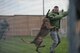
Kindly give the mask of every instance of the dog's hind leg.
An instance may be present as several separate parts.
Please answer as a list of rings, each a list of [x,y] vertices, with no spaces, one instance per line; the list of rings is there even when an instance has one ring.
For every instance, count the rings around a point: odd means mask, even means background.
[[[42,41],[41,41],[35,46],[37,46],[36,50],[38,53],[42,53],[39,51],[39,48],[41,48]]]
[[[39,47],[37,47],[36,50],[36,52],[41,53],[39,50]]]

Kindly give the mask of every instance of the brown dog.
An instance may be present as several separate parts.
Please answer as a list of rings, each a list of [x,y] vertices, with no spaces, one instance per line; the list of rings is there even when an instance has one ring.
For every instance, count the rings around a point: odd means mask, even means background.
[[[36,49],[37,52],[40,53],[40,51],[38,49],[42,47],[45,47],[45,45],[42,45],[41,47],[41,43],[42,43],[45,36],[47,36],[47,35],[49,32],[50,23],[48,19],[49,18],[44,18],[43,21],[43,23],[39,32],[35,38],[31,43],[34,43],[35,44],[37,48]]]

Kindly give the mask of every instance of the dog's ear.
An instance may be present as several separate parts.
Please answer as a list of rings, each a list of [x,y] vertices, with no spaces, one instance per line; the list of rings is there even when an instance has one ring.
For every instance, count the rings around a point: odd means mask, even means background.
[[[49,9],[45,17],[48,18],[48,15],[50,11],[50,9]]]

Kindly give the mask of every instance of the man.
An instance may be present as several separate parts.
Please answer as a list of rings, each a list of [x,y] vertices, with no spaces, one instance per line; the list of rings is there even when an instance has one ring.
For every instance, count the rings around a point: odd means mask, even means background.
[[[8,29],[9,25],[6,20],[1,18],[0,21],[0,41],[2,39],[5,34],[6,30]],[[5,40],[5,37],[4,38]]]
[[[55,48],[57,47],[60,42],[60,38],[58,34],[58,32],[60,28],[60,20],[67,15],[67,12],[63,12],[63,9],[61,13],[59,13],[59,7],[58,6],[54,6],[54,9],[49,13],[47,18],[49,19],[50,23],[50,25],[53,27],[50,27],[50,35],[52,39],[53,41],[54,39],[54,41],[50,49],[50,53],[54,53]]]

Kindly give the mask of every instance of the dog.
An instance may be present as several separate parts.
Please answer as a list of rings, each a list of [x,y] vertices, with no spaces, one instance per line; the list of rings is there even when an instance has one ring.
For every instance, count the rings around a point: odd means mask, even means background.
[[[45,47],[45,45],[41,45],[45,36],[47,36],[49,32],[49,30],[47,26],[48,24],[48,20],[49,19],[45,18],[43,19],[43,23],[39,32],[35,38],[31,43],[34,43],[36,47],[36,51],[39,53],[40,53],[39,48],[44,47]]]

